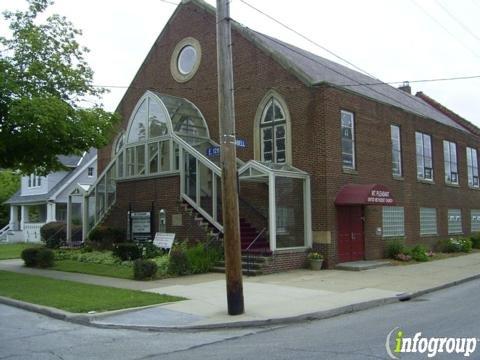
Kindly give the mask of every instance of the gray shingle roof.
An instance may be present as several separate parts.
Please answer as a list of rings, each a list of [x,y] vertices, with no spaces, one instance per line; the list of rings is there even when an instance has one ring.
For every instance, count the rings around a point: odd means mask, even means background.
[[[62,187],[72,179],[76,177],[85,164],[86,164],[97,155],[97,150],[93,148],[82,157],[78,157],[75,163],[76,167],[70,171],[67,175],[54,186],[48,193],[35,195],[29,195],[21,196],[21,190],[19,190],[3,204],[22,204],[31,203],[44,202],[48,200]],[[71,156],[70,161],[74,161],[75,156]],[[80,159],[82,160],[77,167],[76,165]],[[68,159],[68,156],[64,157]],[[63,164],[67,166],[69,165]]]
[[[74,155],[61,155],[57,156],[57,158],[64,166],[71,167],[76,167],[82,156]]]
[[[354,70],[271,37],[244,27],[237,24],[238,29],[260,47],[285,67],[294,73],[309,85],[318,85],[322,83],[327,83],[387,104],[395,106],[412,113],[435,120],[443,124],[469,133],[470,131],[458,124],[450,118],[443,114],[421,99],[387,84],[377,84],[381,81]],[[359,85],[361,84],[376,84],[374,85]]]

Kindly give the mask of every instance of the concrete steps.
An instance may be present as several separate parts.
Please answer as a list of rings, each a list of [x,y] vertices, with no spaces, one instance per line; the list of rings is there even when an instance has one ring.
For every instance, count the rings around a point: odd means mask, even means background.
[[[255,276],[263,274],[263,269],[270,263],[271,257],[269,256],[262,256],[250,255],[242,254],[242,271],[243,275],[248,276]],[[218,262],[212,270],[214,272],[225,273],[225,264],[223,260]]]
[[[361,271],[373,269],[380,267],[388,266],[392,266],[391,265],[390,261],[386,260],[373,260],[365,261],[367,260],[363,261],[357,261],[340,263],[335,266],[335,269],[339,270],[354,271]]]

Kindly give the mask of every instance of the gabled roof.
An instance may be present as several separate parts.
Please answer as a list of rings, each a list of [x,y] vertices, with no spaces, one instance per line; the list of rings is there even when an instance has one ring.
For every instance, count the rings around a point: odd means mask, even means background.
[[[93,148],[82,157],[77,159],[76,167],[66,174],[66,176],[57,183],[48,193],[35,195],[21,195],[21,190],[19,190],[11,197],[3,204],[21,204],[34,203],[45,202],[55,197],[57,193],[63,188],[76,179],[88,163],[97,159],[97,150]],[[70,158],[73,159],[74,155]]]
[[[76,167],[79,162],[82,158],[82,156],[74,155],[60,155],[56,157],[60,162],[63,165],[67,167]]]
[[[440,123],[465,132],[470,133],[471,129],[457,122],[423,100],[387,84],[383,83],[379,80],[304,50],[276,39],[272,37],[250,29],[237,22],[233,21],[232,26],[236,30],[275,60],[287,70],[297,77],[308,86],[327,84],[387,104],[394,106],[411,113],[434,120]],[[215,8],[201,0],[184,0],[176,9],[169,22],[174,18],[181,7],[188,3],[192,3],[215,15]]]
[[[420,98],[444,114],[462,126],[470,130],[474,135],[480,136],[480,129],[475,125],[446,107],[427,95],[422,92],[417,92],[415,96]]]

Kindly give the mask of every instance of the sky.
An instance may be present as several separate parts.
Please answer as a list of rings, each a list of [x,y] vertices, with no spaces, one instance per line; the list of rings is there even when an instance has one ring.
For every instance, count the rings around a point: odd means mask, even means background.
[[[471,76],[480,76],[480,0],[294,0],[231,0],[231,16],[245,26],[267,34],[347,66],[352,67],[325,50],[330,51],[385,82],[406,81]],[[179,0],[81,0],[57,0],[48,12],[64,15],[84,32],[79,42],[90,49],[87,59],[95,74],[95,84],[116,87],[128,86],[151,47],[175,9]],[[413,93],[421,91],[428,95],[480,127],[480,78],[465,80],[411,83]],[[110,93],[104,96],[103,102],[106,109],[113,111],[125,92],[125,88],[110,88]],[[0,0],[0,11],[24,8],[26,3],[22,0]],[[248,6],[245,1],[305,36],[310,42],[285,28]],[[0,34],[6,34],[7,29],[5,23],[0,21]],[[207,0],[210,4],[215,5],[215,1]]]

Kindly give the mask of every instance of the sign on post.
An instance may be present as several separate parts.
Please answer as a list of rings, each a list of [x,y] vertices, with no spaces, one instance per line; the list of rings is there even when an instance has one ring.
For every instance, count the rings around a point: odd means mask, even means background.
[[[220,147],[218,146],[212,146],[206,149],[206,155],[209,157],[213,157],[220,156]],[[241,138],[237,138],[235,142],[237,148],[246,148],[246,140]]]
[[[170,253],[171,248],[172,248],[175,237],[175,233],[163,233],[157,232],[154,239],[153,244],[163,249],[168,249]]]
[[[151,240],[151,212],[130,212],[131,221],[131,225],[132,241],[143,242]]]

